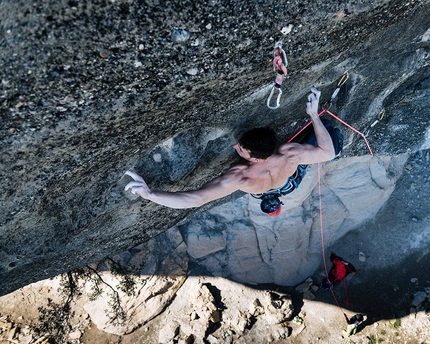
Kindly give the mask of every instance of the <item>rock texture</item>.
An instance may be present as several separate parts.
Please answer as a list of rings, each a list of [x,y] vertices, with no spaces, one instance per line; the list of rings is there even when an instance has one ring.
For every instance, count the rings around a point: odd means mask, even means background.
[[[1,125],[0,294],[6,294],[27,284],[97,261],[146,241],[203,210],[171,210],[144,202],[123,192],[125,170],[132,168],[145,176],[151,186],[171,190],[195,187],[224,171],[235,158],[231,146],[238,134],[256,125],[273,125],[284,139],[304,123],[304,97],[312,84],[321,87],[325,98],[329,96],[339,75],[347,68],[352,77],[332,109],[355,127],[364,130],[379,119],[367,134],[375,153],[382,157],[428,148],[430,116],[426,99],[429,93],[429,1],[365,1],[343,5],[329,2],[273,1],[233,2],[197,1],[168,4],[155,1],[137,2],[93,0],[88,2],[35,0],[31,2],[2,1],[0,5],[1,35]],[[270,67],[271,51],[276,40],[283,40],[290,62],[290,77],[284,84],[285,93],[280,110],[270,111],[265,107],[264,87],[274,79]],[[362,141],[350,132],[344,157],[366,155]],[[173,35],[177,29],[188,31],[180,36]],[[291,31],[284,35],[282,29],[292,24]],[[217,204],[240,197],[235,195]]]

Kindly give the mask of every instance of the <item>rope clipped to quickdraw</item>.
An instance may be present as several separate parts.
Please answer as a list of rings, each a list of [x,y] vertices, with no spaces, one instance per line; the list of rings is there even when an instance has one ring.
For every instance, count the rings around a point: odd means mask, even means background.
[[[326,101],[323,106],[321,111],[317,114],[320,116],[325,113],[329,114],[331,116],[344,125],[353,131],[361,136],[364,140],[370,152],[370,155],[373,156],[373,153],[371,149],[368,141],[365,135],[341,119],[329,110],[334,100],[338,94],[342,85],[349,79],[349,72],[345,71],[340,78],[336,86],[335,90],[331,96],[329,101]],[[292,141],[305,130],[310,124],[311,126],[312,121],[307,122],[301,129],[288,140],[288,143]]]
[[[325,102],[322,107],[328,109],[331,107],[333,101],[336,97],[338,94],[340,90],[342,85],[344,85],[349,78],[349,72],[347,71],[345,71],[340,78],[336,86],[336,88],[331,97],[330,100]]]
[[[371,156],[373,156],[373,152],[372,151],[369,143],[365,135],[356,129],[346,122],[341,119],[333,113],[327,109],[325,108],[318,113],[319,117],[320,116],[325,113],[329,114],[330,115],[338,121],[347,127],[361,136],[364,140],[369,150]],[[297,132],[287,141],[291,142],[312,124],[312,121],[309,121]]]

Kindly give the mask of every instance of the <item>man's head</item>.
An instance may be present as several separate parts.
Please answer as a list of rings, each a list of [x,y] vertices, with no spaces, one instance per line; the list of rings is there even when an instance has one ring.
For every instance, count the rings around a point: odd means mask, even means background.
[[[273,154],[274,154],[277,146],[277,140],[275,132],[271,129],[266,127],[264,128],[255,128],[250,130],[242,135],[238,142],[244,149],[249,150],[250,156],[253,158],[262,159],[266,159]]]

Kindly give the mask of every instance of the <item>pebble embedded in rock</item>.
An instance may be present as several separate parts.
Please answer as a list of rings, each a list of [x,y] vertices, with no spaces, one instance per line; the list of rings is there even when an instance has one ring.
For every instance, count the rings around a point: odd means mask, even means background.
[[[416,293],[415,292],[413,300],[411,304],[413,307],[417,307],[423,302],[424,302],[427,297],[427,294],[425,292],[421,291],[420,291]]]
[[[175,29],[172,33],[171,38],[173,42],[178,43],[186,42],[190,37],[190,32],[186,30],[182,29]]]
[[[286,26],[281,29],[281,33],[284,35],[286,35],[291,32],[291,31],[293,27],[293,26],[294,25],[290,24]]]
[[[107,49],[103,48],[99,50],[99,56],[102,58],[106,58],[110,55],[111,51]]]
[[[191,68],[187,70],[187,74],[193,76],[197,75],[198,73],[198,68]]]

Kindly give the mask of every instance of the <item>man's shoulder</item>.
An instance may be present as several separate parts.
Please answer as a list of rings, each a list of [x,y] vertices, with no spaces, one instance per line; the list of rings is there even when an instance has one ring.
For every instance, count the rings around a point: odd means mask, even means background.
[[[293,148],[301,146],[302,144],[295,142],[288,142],[281,144],[278,148],[278,152],[280,152],[284,150],[289,150]]]
[[[249,169],[249,165],[245,163],[237,163],[229,168],[224,174],[225,177],[228,178],[240,180],[248,169]]]

